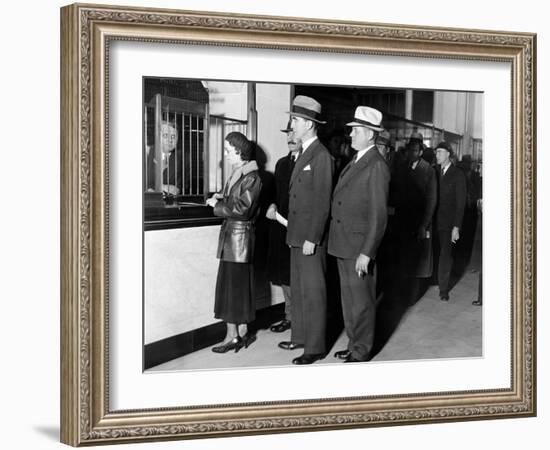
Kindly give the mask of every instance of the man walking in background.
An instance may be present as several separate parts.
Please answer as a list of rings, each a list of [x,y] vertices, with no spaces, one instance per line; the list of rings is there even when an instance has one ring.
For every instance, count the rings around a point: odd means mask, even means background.
[[[442,301],[449,301],[449,283],[453,260],[453,244],[457,242],[460,237],[460,229],[462,224],[466,199],[466,181],[463,172],[452,164],[453,149],[447,142],[443,141],[437,145],[435,152],[438,166],[439,195],[436,216],[436,224],[439,241],[439,252],[438,273],[439,295]]]

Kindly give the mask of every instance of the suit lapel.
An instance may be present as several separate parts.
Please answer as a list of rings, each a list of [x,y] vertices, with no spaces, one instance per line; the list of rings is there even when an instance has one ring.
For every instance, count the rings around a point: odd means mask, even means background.
[[[446,176],[450,174],[450,172],[454,170],[454,164],[451,163],[447,169],[443,174],[440,169],[440,174],[442,179],[446,177]]]
[[[308,165],[315,155],[318,146],[320,142],[319,142],[318,137],[308,148],[297,160],[294,166],[290,180],[289,187],[292,186],[295,179],[302,170]]]
[[[360,160],[355,163],[351,162],[343,169],[336,187],[335,192],[337,191],[349,183],[349,182],[355,175],[359,173],[375,158],[378,153],[376,146],[374,146],[366,152]]]

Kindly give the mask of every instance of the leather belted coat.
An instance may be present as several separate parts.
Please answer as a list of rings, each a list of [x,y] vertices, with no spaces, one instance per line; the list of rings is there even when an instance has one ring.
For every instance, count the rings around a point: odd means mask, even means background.
[[[252,161],[243,166],[240,178],[232,183],[227,183],[223,193],[224,197],[216,203],[213,211],[214,215],[225,218],[220,231],[217,253],[217,258],[227,262],[246,263],[252,262],[255,239],[254,223],[258,215],[259,209],[259,199],[262,184],[256,163]]]

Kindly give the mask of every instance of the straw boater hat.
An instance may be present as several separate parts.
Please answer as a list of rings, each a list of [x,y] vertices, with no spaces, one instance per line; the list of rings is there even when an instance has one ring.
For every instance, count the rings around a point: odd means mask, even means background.
[[[377,131],[381,131],[385,129],[381,126],[382,117],[382,113],[379,111],[373,108],[365,106],[358,106],[356,109],[354,119],[353,121],[346,124],[347,126],[356,127],[365,127]]]
[[[300,117],[309,120],[313,121],[320,124],[326,124],[326,121],[321,121],[319,118],[321,114],[321,105],[314,99],[310,97],[299,95],[294,98],[291,109],[289,113],[291,117]]]

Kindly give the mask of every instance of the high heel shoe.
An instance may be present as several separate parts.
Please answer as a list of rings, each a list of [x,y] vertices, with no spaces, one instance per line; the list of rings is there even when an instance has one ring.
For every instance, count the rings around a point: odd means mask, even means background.
[[[234,350],[236,354],[244,345],[245,345],[242,338],[239,336],[237,336],[230,341],[226,343],[212,348],[212,351],[216,353],[225,353],[231,350]]]
[[[256,334],[245,333],[247,334],[242,338],[245,349],[249,347],[257,338]]]

